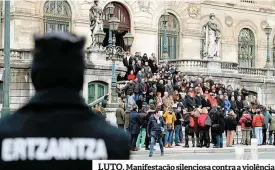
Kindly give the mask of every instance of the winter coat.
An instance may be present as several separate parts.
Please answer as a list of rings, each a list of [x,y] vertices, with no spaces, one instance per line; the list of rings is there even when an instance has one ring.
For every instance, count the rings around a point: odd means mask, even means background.
[[[231,131],[233,130],[236,131],[237,124],[236,117],[235,115],[229,115],[227,116],[226,117],[225,122],[226,128],[224,129]]]
[[[147,130],[147,134],[150,134],[150,136],[157,137],[161,137],[162,133],[161,129],[164,128],[165,123],[164,122],[163,118],[161,117],[159,118],[160,122],[161,123],[158,123],[156,118],[155,118],[154,114],[152,115],[151,115],[148,123]]]
[[[117,125],[124,125],[124,118],[125,114],[124,109],[119,107],[116,111],[116,121]]]
[[[273,115],[270,123],[270,131],[275,131],[275,115]]]
[[[255,114],[257,115],[253,116],[253,122],[252,123],[253,127],[263,127],[264,123],[264,116],[261,114]]]
[[[215,113],[214,114],[212,117],[214,118],[211,118],[212,122],[211,133],[218,135],[222,135],[220,134],[224,133],[225,129],[225,120],[223,112],[219,111],[218,111]],[[218,124],[218,126],[219,127],[215,128],[212,126],[216,124]]]
[[[240,118],[239,122],[241,125],[241,129],[249,129],[252,127],[245,127],[245,121],[247,120],[251,120],[252,123],[252,118],[250,114],[242,114],[244,115]]]
[[[174,129],[174,121],[176,120],[176,116],[175,113],[173,113],[165,112],[163,116],[164,120],[166,125],[172,124],[172,129]]]
[[[224,99],[224,103],[225,109],[224,110],[225,114],[227,111],[228,113],[231,107],[231,104],[229,100],[228,99]]]
[[[140,128],[143,123],[140,116],[136,111],[132,111],[130,114],[130,123],[129,130],[130,134],[139,134],[140,130]]]
[[[272,118],[269,112],[270,111],[266,111],[263,115],[264,115],[264,124],[263,129],[268,129],[268,125]]]

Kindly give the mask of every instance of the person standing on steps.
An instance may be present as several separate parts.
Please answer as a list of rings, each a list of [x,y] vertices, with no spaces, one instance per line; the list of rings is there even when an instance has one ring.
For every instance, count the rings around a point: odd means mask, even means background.
[[[154,114],[150,117],[147,128],[147,134],[150,139],[150,150],[149,157],[152,157],[153,155],[154,150],[154,146],[156,142],[156,140],[159,144],[161,152],[161,156],[165,155],[164,154],[164,148],[162,140],[162,134],[164,130],[164,126],[165,124],[163,119],[160,113],[160,110],[156,110]]]

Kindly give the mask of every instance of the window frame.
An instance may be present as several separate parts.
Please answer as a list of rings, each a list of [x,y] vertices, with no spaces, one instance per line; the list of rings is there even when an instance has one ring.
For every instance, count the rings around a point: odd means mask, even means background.
[[[105,96],[108,92],[109,88],[108,90],[108,84],[104,82],[96,81],[91,81],[93,82],[89,82],[88,85],[88,103],[91,103],[96,100],[100,98],[101,97]],[[99,96],[98,92],[99,94],[99,86],[103,86],[103,95],[99,97],[97,96]],[[91,97],[92,93],[90,93],[90,89],[93,85],[94,87],[94,97]],[[91,99],[94,98],[94,100]]]
[[[174,26],[169,27],[169,25],[168,25],[166,33],[167,37],[167,45],[169,59],[178,59],[179,57],[180,38],[180,24],[178,19],[174,14],[170,13],[169,14],[169,18],[170,22],[172,19],[171,25],[173,24]],[[164,60],[162,59],[163,47],[163,42],[164,26],[162,21],[163,19],[163,15],[159,18],[158,27],[158,56],[159,60]],[[174,43],[169,43],[170,39],[172,41],[171,39],[174,39]],[[170,55],[171,53],[174,54],[172,58]],[[171,50],[171,48],[176,48],[173,50]],[[173,44],[175,45],[170,45]],[[177,25],[174,25],[175,24]]]
[[[52,1],[48,0],[44,3],[43,12],[44,12],[43,17],[44,29],[44,33],[53,32],[71,32],[72,20],[72,12],[71,8],[69,4],[66,0],[60,1]],[[53,3],[54,4],[54,8],[51,12],[47,12],[47,6],[48,8],[51,4],[49,3]],[[59,12],[56,10],[60,9],[58,5],[58,3],[60,3],[62,4],[61,9],[61,13],[63,13],[63,14],[56,14]],[[54,25],[52,26],[56,27],[54,31],[50,28],[47,27],[51,25]],[[59,26],[67,27],[64,29],[58,29]],[[67,11],[67,15],[65,15],[64,16],[64,11]]]

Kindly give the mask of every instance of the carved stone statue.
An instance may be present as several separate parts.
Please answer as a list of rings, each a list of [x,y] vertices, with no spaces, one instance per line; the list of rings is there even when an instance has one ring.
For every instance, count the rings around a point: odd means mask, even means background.
[[[92,41],[91,48],[93,48],[95,44],[95,34],[99,29],[103,30],[103,11],[101,7],[99,7],[98,2],[100,0],[94,0],[94,5],[90,8],[89,13],[90,25]]]
[[[219,58],[220,56],[220,46],[221,42],[220,37],[221,36],[220,31],[217,27],[217,23],[216,25],[213,20],[214,20],[215,15],[212,12],[210,15],[210,19],[203,27],[202,36],[204,37],[203,44],[203,57],[205,58],[212,59]]]

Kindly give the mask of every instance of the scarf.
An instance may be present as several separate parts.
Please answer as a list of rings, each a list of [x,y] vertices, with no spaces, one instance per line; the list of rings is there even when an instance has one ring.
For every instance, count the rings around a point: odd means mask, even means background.
[[[154,115],[157,121],[157,124],[160,124],[160,120],[158,116]]]

